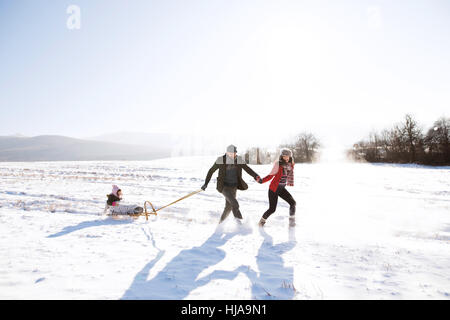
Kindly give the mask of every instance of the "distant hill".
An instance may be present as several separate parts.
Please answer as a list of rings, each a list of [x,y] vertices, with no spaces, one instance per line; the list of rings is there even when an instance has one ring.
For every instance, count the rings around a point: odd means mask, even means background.
[[[118,132],[110,133],[92,137],[85,138],[85,140],[106,142],[123,144],[132,145],[147,146],[155,148],[161,148],[170,149],[173,145],[177,139],[176,135],[167,133],[157,133],[135,132],[128,132],[124,131],[122,132]]]
[[[34,137],[8,136],[0,136],[0,161],[47,161],[92,160],[148,160],[170,156],[170,152],[169,148],[132,145],[99,141],[77,139],[63,136],[51,135],[43,135]]]
[[[231,131],[222,133],[221,134],[209,132],[205,130],[200,132],[172,133],[127,132],[125,131],[105,134],[93,137],[89,137],[84,139],[107,142],[122,143],[132,145],[144,145],[151,148],[171,150],[171,156],[177,156],[213,155],[222,153],[228,145],[232,143],[238,145],[238,151],[243,153],[246,147],[253,138],[248,134],[244,135],[235,133]],[[247,139],[247,143],[240,143]]]

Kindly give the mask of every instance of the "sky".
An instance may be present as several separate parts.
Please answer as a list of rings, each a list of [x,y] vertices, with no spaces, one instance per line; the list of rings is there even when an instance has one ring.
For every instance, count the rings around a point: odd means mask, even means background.
[[[402,120],[406,113],[412,114],[426,129],[441,116],[450,116],[450,1],[414,1],[322,1],[212,0],[156,1],[80,0],[62,1],[40,0],[0,0],[0,135],[22,134],[28,136],[55,134],[81,138],[123,131],[229,136],[232,142],[253,141],[257,144],[276,145],[303,131],[311,131],[328,146],[350,145],[364,137],[373,130],[381,130]],[[67,9],[73,5],[79,8],[79,15]]]

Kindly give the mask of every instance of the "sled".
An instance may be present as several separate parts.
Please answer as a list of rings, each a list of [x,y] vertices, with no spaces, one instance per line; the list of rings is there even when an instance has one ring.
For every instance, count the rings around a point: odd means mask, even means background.
[[[134,217],[145,216],[147,221],[148,221],[148,216],[151,215],[157,215],[157,212],[174,204],[178,202],[196,194],[203,191],[202,189],[199,190],[195,191],[188,194],[164,206],[157,209],[156,210],[152,203],[153,202],[147,201],[144,202],[144,211],[143,213],[133,214],[114,215],[110,214],[107,216],[127,216]]]

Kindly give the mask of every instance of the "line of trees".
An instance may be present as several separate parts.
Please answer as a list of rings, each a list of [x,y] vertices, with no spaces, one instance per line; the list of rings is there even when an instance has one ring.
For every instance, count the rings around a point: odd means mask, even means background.
[[[433,126],[424,132],[416,120],[410,114],[406,114],[402,122],[380,132],[372,132],[367,139],[359,141],[353,145],[353,149],[348,151],[348,156],[357,161],[399,163],[412,163],[430,165],[450,165],[450,118],[442,117],[434,122]]]
[[[256,164],[269,164],[279,158],[279,151],[283,148],[289,148],[293,153],[294,162],[299,163],[311,163],[317,161],[319,158],[319,152],[321,145],[320,141],[314,134],[307,132],[302,132],[284,144],[282,144],[275,150],[269,150],[265,148],[255,147],[247,149],[244,156],[247,163]]]

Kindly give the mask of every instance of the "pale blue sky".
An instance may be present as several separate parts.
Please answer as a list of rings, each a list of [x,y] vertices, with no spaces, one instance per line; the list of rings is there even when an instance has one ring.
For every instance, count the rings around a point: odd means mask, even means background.
[[[437,1],[229,1],[151,1],[75,0],[67,1],[35,0],[0,0],[0,135],[19,133],[27,135],[52,134],[85,137],[118,131],[153,131],[201,133],[223,133],[231,130],[234,135],[243,135],[275,140],[304,129],[316,132],[325,140],[342,139],[346,142],[357,140],[373,129],[380,129],[402,119],[405,113],[410,112],[426,126],[450,110],[450,1]],[[68,15],[65,10],[71,3],[81,8],[81,30],[69,30],[66,26]]]

